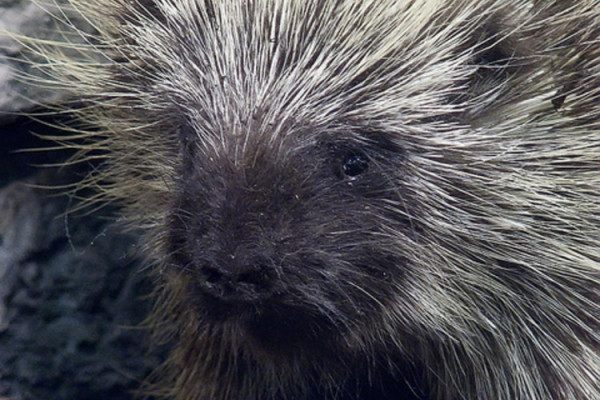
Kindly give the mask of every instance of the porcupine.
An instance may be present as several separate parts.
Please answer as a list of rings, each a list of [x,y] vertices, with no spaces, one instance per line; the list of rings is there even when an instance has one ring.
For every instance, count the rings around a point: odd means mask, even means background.
[[[144,227],[159,286],[154,319],[158,335],[175,343],[157,384],[165,397],[202,400],[305,399],[565,400],[600,399],[600,0],[524,0],[83,0],[70,3],[96,28],[85,45],[62,44],[88,57],[83,61],[65,56],[61,45],[41,46],[53,84],[71,91],[86,106],[73,110],[85,128],[75,136],[87,139],[82,150],[102,154],[105,162],[82,185],[100,186],[102,201],[117,201],[136,226]]]

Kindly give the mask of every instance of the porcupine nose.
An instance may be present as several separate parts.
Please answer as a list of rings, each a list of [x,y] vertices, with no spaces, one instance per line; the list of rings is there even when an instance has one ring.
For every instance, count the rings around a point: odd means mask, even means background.
[[[234,166],[229,166],[227,178],[215,183],[214,187],[221,187],[220,197],[213,204],[211,215],[211,224],[206,233],[208,251],[202,251],[203,256],[197,258],[196,264],[199,268],[203,286],[209,295],[225,301],[254,302],[269,298],[281,286],[280,255],[285,249],[281,248],[280,240],[287,225],[285,222],[289,213],[289,198],[287,186],[282,189],[281,181],[289,182],[293,180],[293,176],[283,176],[279,170],[270,163],[261,163],[257,161],[257,165],[246,169]]]
[[[200,270],[202,277],[204,287],[209,294],[222,300],[229,301],[254,301],[269,297],[272,292],[273,284],[273,275],[271,270],[267,267],[265,262],[255,259],[251,261],[244,257],[239,257],[230,255],[228,262],[224,262],[204,265]]]

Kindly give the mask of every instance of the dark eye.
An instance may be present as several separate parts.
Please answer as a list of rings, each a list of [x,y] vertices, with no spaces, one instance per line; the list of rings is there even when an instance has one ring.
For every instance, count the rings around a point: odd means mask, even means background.
[[[367,157],[363,154],[359,153],[351,153],[344,158],[342,166],[342,170],[345,175],[351,177],[355,177],[365,172],[368,168],[368,161]]]

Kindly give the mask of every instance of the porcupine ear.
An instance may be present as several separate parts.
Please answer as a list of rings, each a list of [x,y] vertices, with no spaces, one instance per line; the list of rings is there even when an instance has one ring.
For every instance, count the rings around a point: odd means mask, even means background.
[[[530,37],[523,31],[522,26],[533,18],[529,13],[516,11],[508,7],[501,7],[489,15],[473,32],[463,46],[471,51],[471,64],[475,70],[468,83],[467,100],[476,99],[475,103],[478,108],[472,109],[470,114],[478,115],[488,109],[492,104],[486,102],[486,98],[495,103],[499,101],[514,88],[514,84],[507,85],[511,81],[525,79],[536,65],[538,61],[535,56],[539,49],[539,45],[534,38]]]
[[[473,61],[479,68],[477,74],[481,77],[493,79],[500,79],[516,72],[526,64],[527,57],[533,52],[533,48],[534,43],[523,41],[519,32],[512,31],[512,28],[501,18],[493,18],[481,27],[474,35],[475,42],[472,47],[477,49],[473,55]]]
[[[545,79],[550,85],[555,97],[550,98],[551,104],[555,110],[561,109],[570,95],[577,95],[578,90],[592,86],[597,86],[596,81],[588,71],[592,62],[598,58],[599,48],[597,41],[600,30],[593,4],[553,0],[543,1],[533,0],[528,10],[518,10],[504,6],[498,9],[477,29],[464,46],[474,49],[472,63],[477,69],[470,81],[468,94],[470,98],[492,93],[498,101],[512,101],[532,83],[526,81],[542,70],[546,72],[532,79],[536,80]],[[483,106],[486,102],[478,99],[477,104]],[[579,110],[583,113],[583,108],[584,104],[579,104]],[[582,31],[581,26],[590,27]],[[505,84],[511,79],[511,85]]]
[[[568,1],[550,1],[534,0],[535,6],[538,10],[537,22],[531,30],[530,35],[542,38],[545,55],[552,58],[551,67],[555,80],[556,92],[551,101],[556,111],[560,109],[568,115],[578,114],[580,118],[591,119],[595,120],[598,113],[597,98],[594,94],[600,85],[600,79],[595,68],[600,57],[600,45],[598,41],[600,34],[600,21],[597,10],[598,2]],[[576,97],[578,107],[574,110],[569,106]]]

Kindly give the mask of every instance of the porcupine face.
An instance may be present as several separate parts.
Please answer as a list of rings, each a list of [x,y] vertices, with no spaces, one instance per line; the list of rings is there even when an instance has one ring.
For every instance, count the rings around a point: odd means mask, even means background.
[[[169,243],[170,265],[185,273],[191,283],[188,299],[204,322],[217,326],[234,326],[239,334],[272,350],[311,347],[366,346],[364,337],[349,339],[346,334],[369,336],[370,324],[387,320],[391,302],[411,309],[410,279],[420,274],[409,253],[419,240],[422,193],[415,193],[414,165],[406,143],[421,132],[444,131],[456,123],[457,131],[466,127],[457,122],[456,111],[465,99],[500,83],[510,54],[517,49],[497,40],[483,52],[475,40],[491,41],[499,32],[474,32],[473,44],[466,41],[438,42],[439,49],[419,48],[418,42],[405,44],[406,48],[386,48],[386,57],[367,59],[377,52],[376,30],[352,32],[357,44],[372,43],[356,61],[365,65],[353,72],[345,71],[347,64],[337,65],[347,52],[358,51],[346,43],[338,45],[330,30],[336,23],[336,6],[328,9],[310,8],[315,15],[288,26],[282,25],[277,44],[283,48],[296,29],[325,41],[320,56],[294,42],[286,45],[298,48],[293,55],[266,58],[259,71],[252,71],[254,60],[244,58],[269,47],[273,37],[256,31],[249,50],[243,42],[234,54],[232,76],[225,73],[218,77],[220,87],[213,95],[211,107],[185,104],[199,111],[194,118],[188,115],[181,127],[177,193],[169,219]],[[293,91],[308,85],[308,79],[315,79],[331,100],[303,97]],[[260,70],[276,71],[278,83],[267,81],[261,87]],[[283,98],[296,96],[307,103],[295,111]],[[411,318],[401,314],[392,317],[403,322],[402,329],[411,330]],[[405,52],[423,58],[414,64],[409,63]],[[438,61],[428,61],[428,54],[444,53]],[[424,82],[419,80],[420,73],[432,75]],[[330,87],[319,73],[335,81]],[[243,62],[248,62],[247,71],[238,71]],[[210,8],[208,15],[226,12]],[[430,96],[420,97],[419,93],[430,90]],[[311,18],[319,20],[315,26],[310,25]],[[347,17],[357,18],[351,10]]]
[[[406,260],[394,250],[394,242],[385,233],[385,229],[415,235],[406,216],[387,210],[387,202],[397,203],[402,201],[400,194],[405,159],[403,149],[380,133],[365,134],[359,127],[338,127],[336,132],[307,128],[272,143],[265,143],[261,132],[252,132],[259,138],[242,144],[243,138],[227,138],[217,150],[200,149],[192,132],[182,132],[184,142],[180,194],[171,217],[171,242],[174,264],[183,269],[193,283],[193,303],[210,323],[239,323],[243,332],[269,346],[318,343],[323,346],[329,339],[337,341],[346,329],[364,323],[382,311],[387,298],[391,298],[392,282],[401,280],[406,271]]]
[[[420,48],[418,40],[393,47],[381,41],[381,32],[371,26],[361,27],[363,17],[351,23],[358,27],[341,43],[332,29],[344,18],[356,18],[357,12],[343,5],[319,8],[313,3],[304,19],[280,25],[276,41],[271,33],[251,31],[252,39],[242,38],[230,61],[235,67],[219,76],[211,94],[210,107],[179,100],[198,112],[193,118],[188,115],[180,131],[180,163],[176,194],[169,220],[169,251],[171,265],[187,274],[192,283],[189,301],[207,323],[239,326],[242,333],[268,347],[299,348],[316,344],[327,347],[352,342],[344,333],[369,336],[371,322],[386,320],[391,301],[409,309],[413,307],[409,289],[411,278],[422,273],[410,261],[415,243],[419,243],[422,193],[417,193],[411,151],[405,144],[415,136],[453,129],[466,129],[455,117],[467,98],[498,84],[505,72],[504,63],[517,48],[497,39],[483,52],[477,40],[486,43],[499,35],[490,23],[490,32],[473,32],[473,38],[435,43],[440,49]],[[270,51],[263,61],[253,60],[275,43],[281,48],[294,48],[294,54],[276,55]],[[278,17],[259,21],[248,11],[246,24],[268,30]],[[297,30],[321,43],[316,53],[307,43],[294,43]],[[401,314],[392,317],[410,331],[411,318]],[[211,15],[227,12],[211,6],[203,24],[210,24]],[[354,71],[347,70],[349,58],[360,64]],[[411,9],[409,3],[399,3],[397,13]],[[277,77],[273,81],[260,76],[265,70]],[[354,344],[364,347],[365,339],[359,336]],[[402,24],[391,27],[403,33]],[[426,81],[419,78],[421,74],[431,75]],[[391,11],[385,18],[398,17]],[[373,56],[380,50],[384,56]]]

